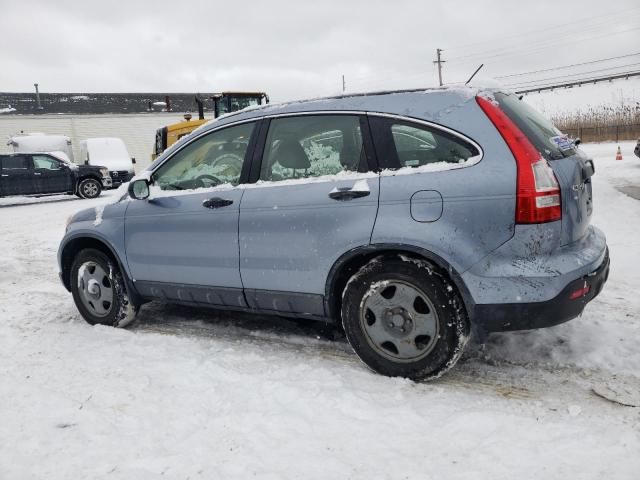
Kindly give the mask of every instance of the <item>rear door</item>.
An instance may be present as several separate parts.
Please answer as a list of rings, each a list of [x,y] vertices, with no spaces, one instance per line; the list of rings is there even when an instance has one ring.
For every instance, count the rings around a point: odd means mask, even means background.
[[[2,168],[0,175],[2,175],[3,195],[25,195],[38,193],[36,182],[36,177],[33,170],[30,156],[21,154],[1,156]]]
[[[576,241],[583,237],[590,224],[593,207],[592,188],[591,177],[594,173],[594,166],[592,160],[588,158],[584,152],[577,148],[567,136],[563,134],[545,117],[516,96],[512,94],[497,93],[495,96],[501,108],[526,136],[547,161],[553,170],[561,187],[562,209],[562,227],[561,240],[563,245]]]
[[[274,118],[270,120],[259,171],[254,179],[259,184],[247,188],[242,200],[239,225],[242,280],[249,305],[258,309],[319,315],[324,315],[323,299],[326,279],[332,266],[341,255],[356,247],[369,244],[377,212],[379,189],[379,178],[374,169],[366,118],[355,114],[315,114]]]
[[[34,169],[34,174],[36,178],[36,185],[39,193],[61,193],[73,191],[73,178],[69,167],[62,162],[48,155],[42,154],[35,154],[31,156]]]

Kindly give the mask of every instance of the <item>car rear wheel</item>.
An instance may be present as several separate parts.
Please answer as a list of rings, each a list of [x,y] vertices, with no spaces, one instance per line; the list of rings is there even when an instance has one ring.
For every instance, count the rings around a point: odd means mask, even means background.
[[[87,178],[82,180],[78,186],[78,191],[81,197],[88,199],[95,198],[99,196],[102,190],[100,182],[95,179],[91,178]]]
[[[430,263],[423,260],[404,257],[379,257],[372,260],[351,278],[344,290],[342,301],[342,321],[347,338],[359,358],[374,371],[386,375],[417,379],[437,377],[453,366],[461,355],[468,338],[469,328],[466,314],[461,300],[450,280]]]
[[[124,327],[134,320],[138,310],[130,301],[126,290],[126,286],[122,275],[114,261],[102,252],[94,249],[84,249],[75,257],[71,270],[71,286],[73,298],[78,309],[85,320],[92,325],[98,324],[119,327]]]

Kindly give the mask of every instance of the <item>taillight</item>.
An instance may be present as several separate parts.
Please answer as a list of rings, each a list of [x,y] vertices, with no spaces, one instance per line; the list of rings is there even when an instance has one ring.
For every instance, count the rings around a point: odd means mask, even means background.
[[[515,158],[517,167],[516,214],[515,222],[521,224],[529,224],[549,222],[560,220],[562,215],[560,189],[553,170],[524,134],[510,118],[493,101],[477,95],[476,100],[478,104],[502,136]]]

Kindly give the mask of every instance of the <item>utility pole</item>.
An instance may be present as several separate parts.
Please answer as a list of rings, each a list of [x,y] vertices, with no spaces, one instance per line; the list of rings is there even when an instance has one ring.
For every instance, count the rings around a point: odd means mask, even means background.
[[[437,60],[433,61],[433,63],[438,65],[438,69],[439,85],[441,86],[443,85],[442,76],[442,64],[446,62],[446,61],[441,58],[441,53],[444,51],[438,47],[436,50],[437,58]]]
[[[342,92],[345,93],[345,88],[346,86],[344,73],[342,76]]]
[[[39,87],[38,83],[34,83],[35,90],[36,96],[36,107],[37,111],[39,111],[43,110],[43,108],[41,104],[41,101],[39,91]]]

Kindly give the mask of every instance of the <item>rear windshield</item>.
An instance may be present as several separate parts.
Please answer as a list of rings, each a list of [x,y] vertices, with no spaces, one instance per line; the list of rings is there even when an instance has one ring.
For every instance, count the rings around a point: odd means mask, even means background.
[[[572,155],[576,153],[575,146],[571,140],[552,124],[552,122],[526,103],[513,94],[496,93],[495,98],[499,103],[501,108],[505,113],[518,127],[522,131],[541,154],[548,160],[552,160],[564,158]]]

